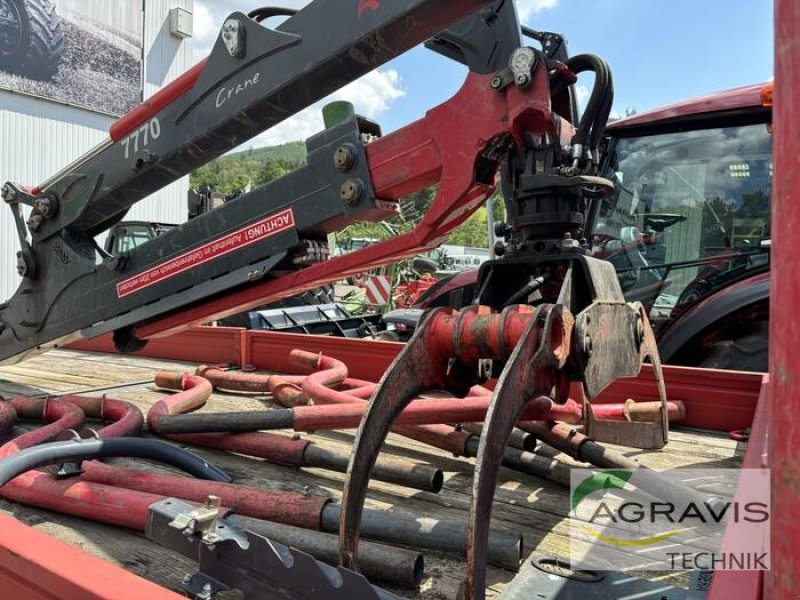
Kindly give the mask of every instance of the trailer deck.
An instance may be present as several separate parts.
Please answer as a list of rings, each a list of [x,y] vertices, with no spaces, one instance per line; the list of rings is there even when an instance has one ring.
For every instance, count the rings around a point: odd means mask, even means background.
[[[7,397],[45,392],[57,394],[95,389],[90,395],[104,394],[136,404],[144,413],[166,394],[152,383],[157,370],[193,371],[198,363],[70,350],[54,350],[17,365],[0,367],[0,394]],[[138,533],[2,500],[0,510],[37,529],[120,566],[170,589],[195,567],[190,561],[145,539]],[[493,510],[493,527],[521,533],[524,537],[523,556],[567,556],[569,551],[568,491],[560,485],[503,468],[500,475]],[[467,522],[474,460],[450,456],[444,452],[410,440],[391,435],[384,452],[404,460],[434,464],[445,471],[444,488],[437,495],[372,480],[367,507]],[[726,433],[673,426],[667,447],[660,452],[618,448],[654,470],[691,467],[739,468],[746,444],[730,438]],[[196,452],[226,470],[236,482],[272,490],[285,490],[340,497],[345,475],[317,469],[297,469],[271,464],[261,460],[203,448],[193,448]],[[401,596],[423,598],[453,598],[462,579],[464,563],[454,557],[425,551],[425,578],[418,594],[404,590],[393,590]],[[269,404],[269,396],[239,395],[215,392],[202,411],[258,410]],[[336,431],[302,435],[325,448],[349,452],[355,431]],[[488,594],[498,595],[515,574],[490,566]],[[686,583],[678,576],[671,576],[669,583]],[[558,455],[558,459],[577,465],[568,456]],[[132,461],[119,459],[118,463],[133,466]]]

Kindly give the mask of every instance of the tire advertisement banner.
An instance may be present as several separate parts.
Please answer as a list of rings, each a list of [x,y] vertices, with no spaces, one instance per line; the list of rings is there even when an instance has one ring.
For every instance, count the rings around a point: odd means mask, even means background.
[[[116,116],[122,115],[142,100],[143,19],[141,2],[128,0],[0,0],[0,88],[54,100]]]

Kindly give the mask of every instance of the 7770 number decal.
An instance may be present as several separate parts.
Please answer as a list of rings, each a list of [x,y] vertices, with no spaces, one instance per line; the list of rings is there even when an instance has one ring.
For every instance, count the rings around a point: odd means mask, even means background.
[[[158,118],[154,117],[121,140],[124,149],[125,159],[128,159],[133,153],[135,155],[139,150],[147,147],[151,141],[156,139],[160,136],[161,130],[160,122]]]

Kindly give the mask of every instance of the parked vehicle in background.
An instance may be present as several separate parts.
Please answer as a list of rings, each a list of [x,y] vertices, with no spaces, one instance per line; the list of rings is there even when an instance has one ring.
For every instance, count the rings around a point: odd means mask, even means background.
[[[767,371],[770,225],[770,199],[772,184],[771,83],[734,89],[624,119],[609,126],[605,162],[606,177],[616,183],[614,196],[595,203],[588,222],[592,253],[614,263],[627,299],[642,301],[649,310],[663,360],[674,364]]]
[[[461,272],[477,268],[484,262],[486,262],[489,258],[488,256],[470,255],[457,255],[455,256],[448,256],[445,260],[444,271]]]
[[[770,201],[772,182],[771,113],[772,84],[758,84],[721,92],[633,116],[608,125],[603,175],[615,183],[615,193],[609,198],[596,201],[588,213],[586,247],[594,255],[613,262],[627,299],[645,303],[658,339],[662,361],[673,364],[744,370],[767,371],[769,296]],[[477,269],[450,277],[431,287],[415,306],[420,309],[442,306],[461,307],[471,303],[476,294]],[[409,312],[402,315],[409,332]],[[527,300],[535,304],[535,292]]]

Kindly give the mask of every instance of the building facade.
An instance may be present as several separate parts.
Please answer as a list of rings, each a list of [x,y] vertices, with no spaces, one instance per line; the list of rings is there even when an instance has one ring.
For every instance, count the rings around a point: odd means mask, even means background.
[[[26,49],[19,44],[16,59],[0,63],[0,184],[8,180],[23,185],[38,185],[108,138],[109,126],[120,116],[192,66],[191,16],[193,0],[6,0],[0,6],[19,19],[27,19],[37,45]],[[134,206],[125,219],[176,223],[186,220],[188,181],[185,177]],[[8,206],[0,206],[0,303],[12,296],[21,281],[16,270],[16,254],[19,244],[13,218]],[[6,44],[6,55],[13,56],[16,29],[0,32],[0,45]],[[181,33],[171,28],[171,10],[184,9]]]

